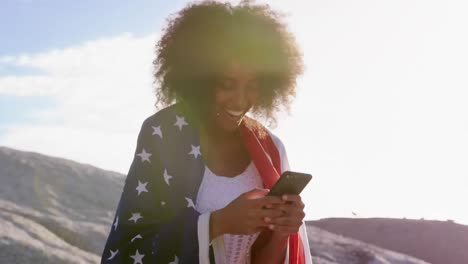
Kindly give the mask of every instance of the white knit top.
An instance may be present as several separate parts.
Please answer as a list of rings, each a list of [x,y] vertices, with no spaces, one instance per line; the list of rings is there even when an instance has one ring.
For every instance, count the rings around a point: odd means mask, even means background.
[[[205,173],[197,195],[196,206],[197,211],[201,213],[211,212],[220,209],[224,207],[243,193],[256,188],[263,188],[262,180],[255,166],[251,162],[244,172],[234,177],[228,177],[215,175],[208,167],[205,167]],[[223,234],[224,240],[226,263],[241,264],[250,263],[250,249],[259,233],[251,235],[245,235]]]

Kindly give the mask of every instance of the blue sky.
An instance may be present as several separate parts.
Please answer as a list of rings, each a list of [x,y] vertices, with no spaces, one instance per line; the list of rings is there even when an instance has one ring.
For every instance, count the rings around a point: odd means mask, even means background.
[[[138,0],[132,1],[114,0],[82,0],[78,1],[44,0],[31,1],[27,0],[5,0],[0,2],[0,32],[5,37],[5,41],[0,41],[0,57],[15,56],[45,52],[51,50],[57,50],[77,45],[85,41],[115,36],[127,32],[137,37],[160,31],[167,14],[174,12],[183,2],[179,0],[171,1]],[[0,137],[7,126],[27,122],[36,122],[31,115],[36,109],[54,108],[55,99],[47,96],[23,96],[7,95],[0,93]],[[38,68],[0,63],[0,76],[21,76],[40,75],[44,73]]]
[[[52,49],[58,49],[70,46],[86,40],[112,36],[124,32],[130,32],[137,36],[146,34],[160,30],[160,26],[167,14],[172,12],[183,1],[177,0],[171,1],[137,0],[131,2],[122,0],[82,0],[78,1],[66,0],[2,0],[0,4],[0,31],[3,36],[8,36],[7,41],[0,41],[0,56],[37,52]]]
[[[32,114],[37,109],[44,109],[53,108],[55,103],[53,99],[49,97],[23,96],[0,95],[0,135],[6,132],[6,128],[11,125],[15,124],[26,123],[32,124],[37,122]]]
[[[364,0],[322,0],[314,1],[292,0],[262,0],[291,15],[286,19],[303,52],[306,69],[298,84],[297,96],[289,114],[278,113],[278,126],[270,129],[284,141],[292,169],[312,173],[315,178],[304,191],[303,198],[307,202],[306,219],[326,217],[353,217],[352,211],[360,217],[396,217],[436,219],[451,219],[468,224],[467,199],[468,151],[468,78],[468,35],[464,34],[468,20],[468,2],[461,0],[400,0],[386,1]],[[152,69],[153,49],[167,16],[183,7],[187,1],[89,1],[2,0],[0,7],[0,145],[66,158],[126,174],[133,156],[136,138],[143,120],[154,112]]]

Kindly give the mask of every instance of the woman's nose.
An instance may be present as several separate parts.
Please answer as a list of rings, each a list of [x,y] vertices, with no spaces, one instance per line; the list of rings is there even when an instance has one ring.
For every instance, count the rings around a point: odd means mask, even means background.
[[[247,90],[245,86],[239,85],[238,86],[236,90],[234,101],[235,104],[234,105],[236,108],[236,110],[241,110],[243,111],[248,108],[250,104]]]

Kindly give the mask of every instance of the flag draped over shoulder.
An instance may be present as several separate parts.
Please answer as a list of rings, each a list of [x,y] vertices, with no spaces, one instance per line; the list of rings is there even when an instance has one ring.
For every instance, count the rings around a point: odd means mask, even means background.
[[[264,187],[270,190],[279,178],[282,171],[280,154],[273,141],[270,136],[260,137],[255,133],[244,125],[241,129],[244,141],[255,165],[263,181]],[[294,234],[289,236],[289,264],[302,264],[306,263],[304,251],[304,247],[299,237],[299,234]]]
[[[100,263],[129,263],[133,264],[156,263],[199,263],[199,250],[197,228],[197,224],[200,214],[196,209],[195,201],[203,177],[205,166],[201,153],[197,128],[192,123],[188,114],[180,104],[176,104],[160,111],[145,120],[141,128],[133,161],[127,176],[123,190]],[[303,262],[289,262],[293,263],[305,263]]]

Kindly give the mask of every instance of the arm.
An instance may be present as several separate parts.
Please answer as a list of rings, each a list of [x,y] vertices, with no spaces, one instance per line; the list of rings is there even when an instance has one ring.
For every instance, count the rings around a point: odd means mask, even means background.
[[[158,138],[152,134],[151,120],[147,119],[144,123],[139,134],[135,156],[125,182],[121,198],[116,211],[114,222],[111,228],[102,256],[101,263],[138,263],[140,258],[144,263],[168,263],[175,260],[185,258],[190,259],[198,256],[197,230],[197,223],[199,215],[192,207],[182,209],[174,212],[168,199],[169,186],[164,179],[164,170],[161,166],[158,154],[157,144]]]
[[[251,262],[252,264],[261,263],[282,263],[285,258],[288,240],[288,236],[282,236],[277,234],[267,229],[262,231],[252,247],[251,252],[252,250]]]

